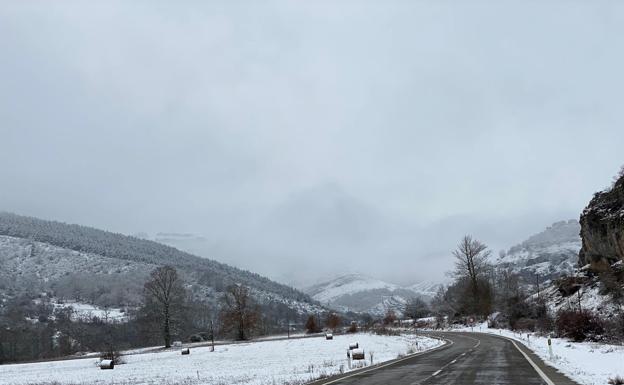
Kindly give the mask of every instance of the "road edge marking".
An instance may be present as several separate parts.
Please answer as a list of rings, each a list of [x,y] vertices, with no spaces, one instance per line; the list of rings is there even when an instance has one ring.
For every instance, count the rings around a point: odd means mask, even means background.
[[[490,336],[497,338],[504,339],[510,341],[514,346],[524,357],[538,374],[546,383],[548,385],[556,385],[539,367],[516,343],[517,341],[511,338],[504,336],[491,333],[476,332],[454,331],[447,331],[452,333],[475,334],[480,334]],[[532,349],[526,348],[530,350]]]
[[[517,344],[515,340],[508,337],[493,334],[485,333],[481,333],[484,334],[489,335],[510,341],[514,346],[524,357],[538,374],[546,383],[548,385],[556,385],[539,367]]]
[[[350,378],[389,366],[393,365],[400,362],[422,355],[430,353],[443,348],[452,346],[454,342],[448,339],[438,336],[428,336],[426,337],[442,340],[446,342],[441,345],[431,349],[425,351],[419,352],[382,364],[363,370],[357,371],[354,373],[326,382],[321,382],[322,385],[328,385],[336,383],[345,379]],[[314,384],[314,381],[310,382]]]

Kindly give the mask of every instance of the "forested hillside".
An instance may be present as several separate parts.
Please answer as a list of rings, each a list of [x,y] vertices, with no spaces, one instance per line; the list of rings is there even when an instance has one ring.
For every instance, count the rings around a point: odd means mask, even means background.
[[[150,300],[144,285],[154,279],[153,272],[165,265],[172,266],[180,289],[175,312],[171,313],[171,338],[200,341],[215,335],[228,338],[235,322],[224,316],[224,298],[235,287],[243,288],[255,321],[247,327],[250,331],[245,337],[285,332],[287,323],[302,324],[309,314],[325,314],[326,310],[304,293],[256,274],[203,258],[155,242],[87,227],[37,219],[8,213],[0,213],[0,363],[62,356],[82,351],[101,351],[110,347],[125,348],[162,343],[162,314]],[[28,342],[36,339],[41,343],[34,345]]]
[[[171,265],[183,271],[196,282],[212,287],[219,291],[229,284],[234,283],[240,283],[257,290],[279,295],[287,299],[311,303],[313,302],[308,295],[288,286],[280,284],[254,273],[223,264],[213,260],[198,257],[181,251],[172,247],[151,241],[83,226],[43,220],[4,212],[0,212],[0,235],[31,240],[87,254],[93,254],[105,257],[142,264],[155,265]]]

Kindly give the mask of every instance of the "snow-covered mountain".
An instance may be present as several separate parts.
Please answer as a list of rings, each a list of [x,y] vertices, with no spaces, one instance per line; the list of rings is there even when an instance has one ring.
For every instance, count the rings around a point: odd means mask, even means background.
[[[403,311],[406,303],[411,298],[418,297],[428,300],[432,298],[441,284],[426,282],[404,287],[361,274],[347,274],[331,280],[308,287],[303,291],[322,304],[343,311],[365,312],[376,315],[383,315],[388,310],[393,310],[400,315]]]
[[[581,247],[580,228],[579,222],[575,220],[569,220],[555,223],[541,232],[530,237],[526,240],[504,252],[497,259],[495,264],[499,267],[508,268],[519,275],[525,283],[534,283],[538,274],[541,282],[572,274],[578,262],[579,251]]]

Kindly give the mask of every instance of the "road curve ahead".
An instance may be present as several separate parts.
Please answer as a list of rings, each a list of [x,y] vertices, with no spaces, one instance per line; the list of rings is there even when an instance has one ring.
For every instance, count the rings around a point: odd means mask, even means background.
[[[551,367],[544,364],[540,359],[521,344],[504,338],[488,334],[474,333],[441,332],[428,334],[446,339],[447,344],[438,349],[384,365],[314,382],[313,385],[430,385],[438,384],[443,385],[485,384],[492,385],[504,384],[523,385],[574,385],[575,383]]]

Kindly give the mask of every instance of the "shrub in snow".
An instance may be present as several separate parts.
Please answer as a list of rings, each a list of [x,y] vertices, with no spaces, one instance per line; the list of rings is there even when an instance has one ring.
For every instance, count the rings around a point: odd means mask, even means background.
[[[605,333],[613,342],[620,341],[620,342],[624,341],[624,312],[610,317],[605,321]]]
[[[620,377],[621,376],[617,376],[613,378],[611,378],[607,381],[609,385],[624,385],[624,378]]]
[[[582,341],[589,340],[596,341],[600,339],[604,332],[604,322],[597,316],[589,311],[561,310],[557,315],[555,323],[557,333],[562,337],[569,338],[575,341]]]
[[[204,340],[201,335],[197,334],[193,334],[195,335],[191,335],[189,339],[191,343],[192,342],[200,342],[204,341]]]
[[[396,336],[400,335],[400,332],[397,330],[390,329],[383,326],[382,327],[378,327],[374,329],[374,333],[377,335]]]

